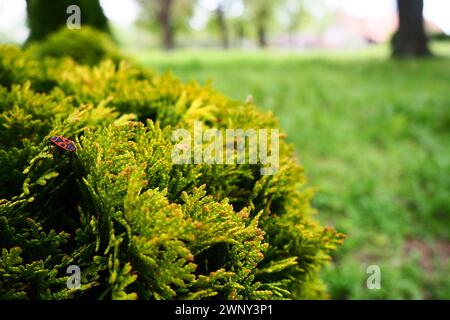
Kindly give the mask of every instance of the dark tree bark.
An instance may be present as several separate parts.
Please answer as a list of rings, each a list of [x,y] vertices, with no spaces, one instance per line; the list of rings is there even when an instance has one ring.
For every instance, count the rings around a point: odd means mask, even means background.
[[[160,0],[160,5],[159,18],[162,30],[162,38],[163,46],[165,50],[170,50],[174,48],[174,35],[172,19],[172,14],[173,0]]]
[[[244,24],[242,21],[238,21],[235,28],[236,28],[236,33],[239,45],[241,47],[243,46],[245,34]]]
[[[429,56],[431,53],[428,46],[428,40],[424,30],[423,9],[423,0],[397,0],[399,23],[399,27],[393,38],[393,55],[397,57],[412,57]]]
[[[78,5],[81,10],[81,27],[84,25],[88,25],[102,31],[109,32],[107,19],[98,0],[61,0],[49,2],[48,0],[27,0],[27,20],[30,32],[27,42],[43,40],[44,39],[54,32],[65,26],[69,16],[66,10],[71,5]]]
[[[264,48],[267,46],[267,33],[265,25],[263,23],[259,23],[257,29],[258,39],[258,43],[259,47]]]
[[[222,46],[225,50],[229,48],[229,37],[228,28],[225,15],[224,9],[222,5],[218,5],[217,10],[216,8],[217,19],[219,27],[221,38]]]
[[[267,38],[267,28],[269,21],[270,16],[270,12],[271,10],[269,6],[270,2],[264,1],[266,2],[261,2],[260,6],[257,10],[256,15],[256,20],[255,18],[256,23],[258,44],[260,48],[264,48],[267,47],[268,43]]]

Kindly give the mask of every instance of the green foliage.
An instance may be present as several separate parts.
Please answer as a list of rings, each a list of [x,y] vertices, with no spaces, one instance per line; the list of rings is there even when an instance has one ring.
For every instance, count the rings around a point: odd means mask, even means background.
[[[281,139],[279,172],[271,176],[260,176],[260,165],[173,165],[171,157],[173,146],[171,135],[174,128],[191,128],[194,120],[201,121],[205,127],[226,128],[279,128],[278,121],[270,114],[261,112],[251,103],[242,104],[230,100],[207,86],[179,81],[170,74],[158,75],[123,62],[116,65],[109,59],[93,67],[79,65],[70,59],[43,60],[39,62],[14,48],[1,48],[1,61],[9,61],[0,88],[0,242],[0,299],[258,299],[325,298],[327,293],[317,274],[344,236],[311,220],[314,211],[311,207],[312,190],[306,188],[302,167],[298,164],[292,147]],[[62,135],[75,141],[78,150],[72,154],[50,144],[48,140],[51,135]],[[66,269],[70,265],[78,265],[83,273],[81,289],[68,289]],[[52,85],[43,91],[36,89],[51,80]],[[34,67],[20,69],[23,63]],[[32,81],[40,73],[40,80]]]
[[[43,41],[53,33],[66,26],[66,22],[70,15],[67,12],[67,8],[72,5],[76,5],[80,7],[81,15],[81,27],[89,26],[107,33],[109,30],[107,19],[102,10],[99,0],[59,0],[51,5],[45,0],[27,0],[27,13],[28,25],[30,29],[30,35],[26,42]]]
[[[117,63],[120,59],[118,50],[108,34],[102,32],[86,26],[84,26],[80,29],[69,29],[64,27],[52,34],[44,41],[31,45],[29,49],[35,56],[38,59],[46,57],[60,58],[65,57],[70,57],[80,64],[95,65],[105,59],[111,59]]]
[[[0,85],[9,89],[14,84],[24,84],[27,80],[31,83],[34,90],[39,92],[43,91],[48,92],[55,86],[55,82],[49,73],[52,68],[53,70],[53,63],[49,61],[38,63],[37,61],[30,59],[29,53],[22,53],[19,48],[7,45],[2,45],[0,48]]]
[[[178,51],[168,56],[162,53],[142,54],[142,61],[161,70],[170,69],[184,79],[197,79],[204,83],[213,77],[215,87],[234,99],[244,99],[250,92],[258,103],[276,114],[287,135],[287,140],[295,146],[308,177],[318,189],[313,203],[321,213],[318,217],[322,223],[335,225],[337,229],[348,234],[348,239],[334,257],[334,262],[322,275],[333,299],[404,299],[419,298],[450,299],[449,260],[450,190],[450,120],[450,92],[448,88],[450,69],[450,45],[436,44],[431,50],[443,58],[418,61],[393,61],[389,58],[389,47],[373,47],[366,51],[342,54],[319,52],[302,54],[270,51],[245,53],[237,51],[221,52],[210,51],[201,55],[196,52]],[[367,290],[367,265],[380,265],[382,278],[380,290]]]
[[[66,97],[60,90],[56,89],[49,95],[45,95],[34,92],[30,88],[30,83],[28,81],[23,85],[13,85],[9,91],[4,87],[0,87],[0,162],[1,160],[0,174],[2,178],[0,181],[0,198],[10,198],[19,193],[22,188],[22,184],[25,177],[22,172],[24,167],[38,150],[37,146],[52,129],[53,123],[59,119],[66,117],[73,108],[70,97]]]

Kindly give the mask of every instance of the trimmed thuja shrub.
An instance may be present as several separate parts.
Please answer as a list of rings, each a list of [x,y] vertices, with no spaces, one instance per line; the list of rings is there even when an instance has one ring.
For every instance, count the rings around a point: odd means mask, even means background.
[[[105,59],[110,59],[116,62],[120,61],[120,55],[114,43],[108,34],[96,30],[85,25],[82,29],[77,30],[72,30],[65,27],[56,32],[51,34],[48,38],[41,42],[34,43],[28,46],[28,50],[38,59],[45,57],[49,57],[60,58],[69,56],[77,62],[81,64],[90,65],[94,65]]]
[[[280,138],[278,171],[273,175],[260,175],[260,165],[242,164],[225,165],[193,164],[175,165],[171,160],[173,130],[179,128],[192,129],[194,121],[200,121],[206,127],[222,130],[229,128],[278,128],[278,121],[271,115],[260,111],[250,103],[233,102],[210,88],[193,83],[184,84],[169,74],[157,75],[124,62],[117,64],[107,60],[94,67],[78,65],[70,59],[35,61],[30,55],[12,47],[0,47],[0,298],[5,299],[287,299],[326,297],[326,291],[317,274],[344,237],[331,228],[324,228],[312,219],[311,190],[307,189],[302,167],[298,165],[293,148]],[[50,143],[50,136],[64,136],[73,140],[77,148],[76,152],[68,152]],[[81,287],[68,286],[68,267],[74,265],[81,271]]]

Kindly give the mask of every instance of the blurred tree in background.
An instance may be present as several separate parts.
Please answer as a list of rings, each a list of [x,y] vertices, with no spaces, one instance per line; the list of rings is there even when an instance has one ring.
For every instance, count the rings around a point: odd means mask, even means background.
[[[227,21],[226,16],[226,6],[229,5],[231,0],[219,0],[218,3],[216,10],[217,22],[219,27],[221,38],[222,47],[226,50],[229,46],[229,33]]]
[[[429,56],[431,53],[428,46],[428,40],[424,29],[423,8],[423,0],[397,0],[399,20],[399,27],[393,38],[393,55],[398,57],[413,56]]]
[[[266,47],[268,43],[268,32],[269,24],[273,15],[274,10],[280,1],[278,0],[244,0],[245,5],[246,9],[249,13],[251,20],[255,25],[257,33],[257,37],[258,45],[262,48]]]
[[[146,31],[157,33],[162,47],[167,50],[173,49],[176,45],[176,38],[182,31],[191,37],[193,29],[191,23],[198,8],[207,18],[206,29],[203,29],[204,33],[218,37],[220,46],[225,49],[235,45],[242,46],[245,40],[254,39],[258,46],[262,48],[268,46],[269,30],[273,33],[280,31],[280,27],[292,37],[298,29],[303,14],[307,11],[303,5],[306,0],[217,0],[213,1],[197,0],[136,0],[141,10],[138,23]],[[44,40],[51,34],[65,25],[70,15],[66,9],[71,5],[78,5],[81,10],[81,26],[90,26],[98,30],[110,32],[107,18],[104,13],[99,0],[62,0],[54,3],[50,6],[46,0],[26,0],[27,5],[28,23],[30,30],[30,34],[27,42]],[[282,18],[276,14],[283,10]]]
[[[108,21],[98,0],[64,0],[52,1],[50,5],[48,0],[26,0],[27,7],[28,25],[30,29],[30,33],[27,42],[43,40],[66,24],[67,19],[69,15],[66,10],[71,5],[76,5],[80,7],[81,11],[81,25],[88,25],[105,32],[109,32]]]
[[[140,19],[141,24],[149,29],[153,28],[159,30],[161,34],[161,41],[164,49],[169,50],[173,49],[175,45],[175,34],[181,30],[187,28],[189,19],[191,18],[194,6],[196,1],[192,0],[138,0],[143,10]]]
[[[268,46],[269,36],[275,40],[286,45],[288,39],[289,45],[294,45],[300,28],[322,25],[330,26],[330,21],[325,18],[316,19],[311,17],[312,8],[322,7],[325,11],[322,1],[293,0],[136,0],[141,10],[139,21],[146,31],[152,31],[157,33],[163,48],[167,50],[173,49],[176,44],[176,36],[183,32],[188,38],[178,45],[192,45],[192,41],[202,41],[203,45],[217,44],[207,36],[217,37],[222,48],[228,48],[232,46],[243,46],[245,41],[251,45],[255,43],[262,48]],[[81,21],[82,25],[90,26],[98,30],[109,32],[108,21],[98,0],[60,0],[49,5],[46,0],[26,0],[30,33],[27,42],[45,39],[49,35],[65,25],[69,16],[66,9],[71,5],[78,5],[81,9]],[[424,0],[397,0],[399,22],[399,26],[392,40],[392,50],[394,56],[427,56],[431,54],[424,25],[423,10]],[[193,27],[192,23],[195,17],[197,22],[202,20],[207,22]],[[320,37],[323,32],[319,30],[315,37]],[[197,34],[193,35],[194,28]]]
[[[291,42],[295,33],[299,28],[302,20],[306,20],[305,13],[305,9],[303,5],[304,1],[294,0],[283,0],[280,4],[280,12],[282,15],[282,23],[286,29],[288,35]]]

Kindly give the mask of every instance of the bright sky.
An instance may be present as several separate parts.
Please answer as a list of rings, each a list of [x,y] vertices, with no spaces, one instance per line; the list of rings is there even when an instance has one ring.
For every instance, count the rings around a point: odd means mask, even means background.
[[[28,31],[25,24],[26,18],[26,8],[24,0],[0,0],[0,33],[3,37],[7,36],[9,40],[22,41],[27,37]],[[395,0],[368,0],[364,1],[358,0],[322,0],[325,6],[332,8],[338,8],[353,15],[365,17],[377,17],[392,13],[396,11]],[[135,0],[101,0],[102,7],[110,20],[119,27],[124,26],[128,26],[134,22],[139,13],[139,7]],[[450,34],[450,0],[424,0],[425,5],[424,12],[425,18],[432,21],[442,28],[448,34]],[[214,8],[218,0],[202,0],[202,8],[209,9]],[[194,27],[200,27],[205,20],[200,10],[199,15],[191,22]],[[236,16],[242,11],[242,6],[238,1],[231,10]],[[311,9],[315,10],[315,15],[320,16],[323,6],[318,6],[312,5]],[[309,3],[319,3],[320,1],[309,0]]]

